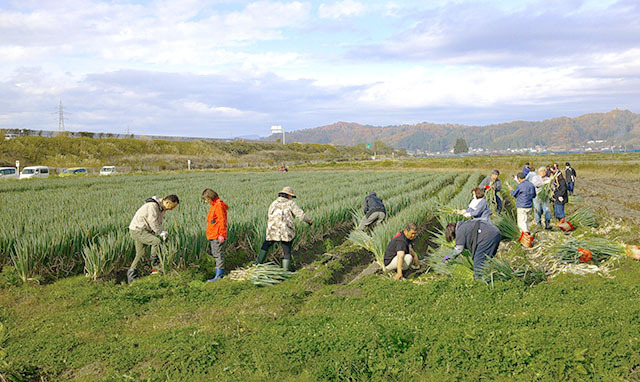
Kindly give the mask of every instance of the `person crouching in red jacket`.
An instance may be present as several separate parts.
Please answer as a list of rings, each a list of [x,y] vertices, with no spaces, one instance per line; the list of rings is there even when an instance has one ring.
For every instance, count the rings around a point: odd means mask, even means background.
[[[224,271],[224,254],[222,246],[227,237],[227,212],[228,206],[221,200],[216,192],[208,188],[202,192],[202,199],[210,205],[207,217],[207,222],[206,235],[209,242],[209,254],[213,256],[216,263],[215,278],[206,280],[210,282],[217,281],[223,277]]]

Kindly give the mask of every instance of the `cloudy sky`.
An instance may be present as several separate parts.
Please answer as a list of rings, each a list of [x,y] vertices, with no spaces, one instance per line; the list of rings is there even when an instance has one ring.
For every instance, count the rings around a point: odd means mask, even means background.
[[[379,125],[427,122],[481,125],[516,120],[539,120],[559,116],[574,116],[619,108],[640,112],[640,4],[637,0],[525,0],[485,1],[477,0],[389,1],[383,0],[301,1],[89,0],[0,0],[0,128],[58,129],[57,106],[61,99],[66,113],[66,130],[103,132],[147,134],[216,137],[268,134],[270,125],[282,125],[287,130],[314,127],[340,121]]]

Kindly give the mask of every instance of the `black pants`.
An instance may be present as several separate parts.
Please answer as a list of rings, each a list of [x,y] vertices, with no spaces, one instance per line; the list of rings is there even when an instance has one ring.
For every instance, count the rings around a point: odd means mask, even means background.
[[[474,270],[474,279],[479,279],[482,275],[482,270],[486,261],[496,255],[502,237],[499,233],[497,235],[478,246],[473,256]]]
[[[291,253],[292,243],[291,241],[287,242],[283,241],[280,241],[284,254],[284,259],[291,260]],[[261,250],[268,251],[271,246],[278,241],[267,241],[266,239],[262,245]]]

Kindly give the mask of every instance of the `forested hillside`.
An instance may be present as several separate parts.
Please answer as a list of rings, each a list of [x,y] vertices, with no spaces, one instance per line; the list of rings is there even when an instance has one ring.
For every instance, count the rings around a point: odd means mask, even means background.
[[[352,145],[380,140],[398,149],[437,151],[444,151],[452,148],[457,138],[463,137],[470,146],[496,150],[511,148],[523,148],[539,146],[564,149],[593,140],[607,140],[611,143],[626,144],[628,148],[640,146],[640,115],[626,110],[614,110],[607,113],[593,113],[574,118],[562,117],[537,122],[519,121],[483,126],[469,126],[453,124],[435,124],[426,122],[414,125],[400,125],[383,127],[341,122],[325,126],[291,132],[287,137],[288,141],[329,144]]]

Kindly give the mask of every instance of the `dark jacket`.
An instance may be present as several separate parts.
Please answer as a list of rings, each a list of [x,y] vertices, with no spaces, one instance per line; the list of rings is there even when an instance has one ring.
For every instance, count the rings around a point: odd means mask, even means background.
[[[576,174],[575,169],[571,168],[573,167],[567,167],[565,171],[565,181],[568,182],[575,182]]]
[[[554,203],[559,205],[561,204],[565,205],[568,201],[568,191],[566,182],[563,176],[561,175],[557,177],[552,185],[553,193],[552,199]],[[559,199],[561,196],[563,199],[561,202]]]
[[[386,214],[386,209],[381,199],[377,197],[376,192],[371,192],[365,199],[363,203],[363,208],[365,216],[368,217],[375,212],[382,212]]]
[[[492,180],[491,176],[486,176],[480,184],[479,187],[484,189],[488,188],[485,186],[489,186],[492,185],[492,181],[496,193],[500,191],[501,191],[501,183],[500,179],[496,179],[495,182]]]

